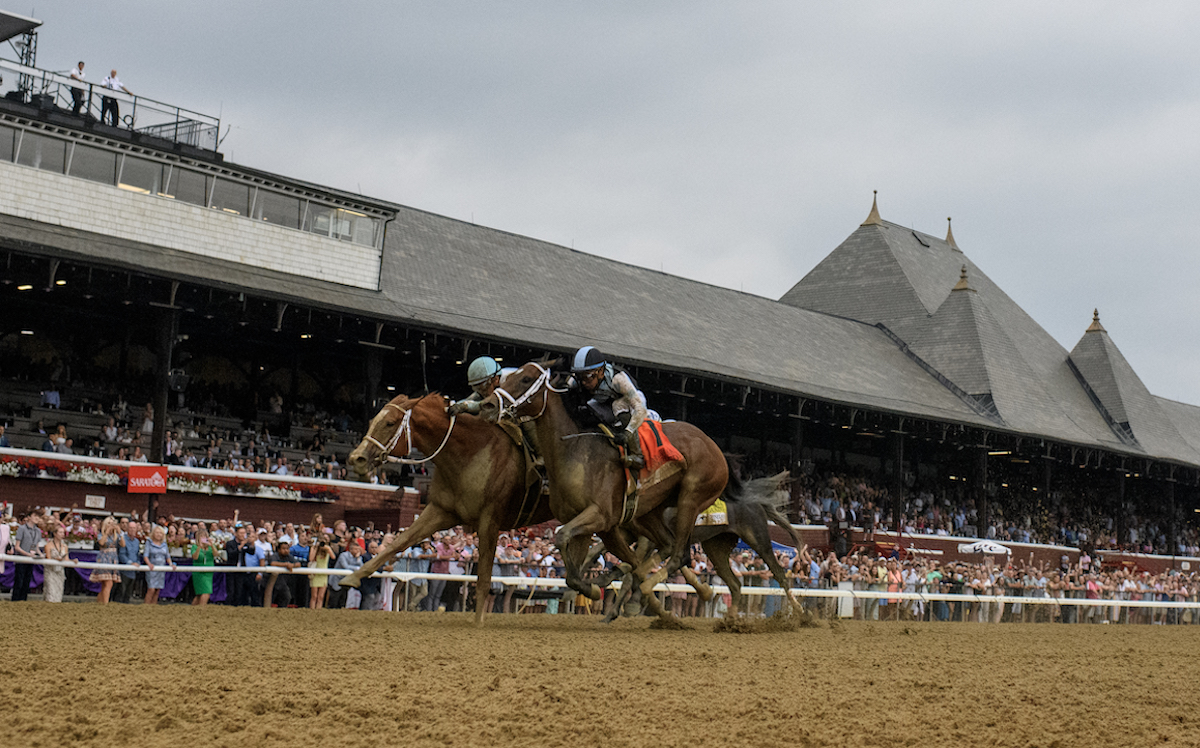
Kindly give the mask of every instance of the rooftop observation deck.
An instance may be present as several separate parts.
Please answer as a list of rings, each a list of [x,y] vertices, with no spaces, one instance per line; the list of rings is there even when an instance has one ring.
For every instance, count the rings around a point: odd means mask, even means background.
[[[224,159],[218,152],[220,125],[219,118],[160,101],[108,89],[96,82],[80,82],[65,74],[28,66],[10,60],[0,59],[0,111],[73,129],[90,130],[106,138],[179,153],[190,157],[219,162]],[[121,117],[116,126],[100,121],[105,97],[116,100]],[[80,109],[75,113],[75,93],[82,99]]]

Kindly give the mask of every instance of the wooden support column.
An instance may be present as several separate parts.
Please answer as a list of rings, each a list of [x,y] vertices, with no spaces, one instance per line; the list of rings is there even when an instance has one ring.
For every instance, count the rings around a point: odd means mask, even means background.
[[[1127,542],[1128,537],[1127,514],[1125,503],[1126,493],[1126,471],[1123,458],[1117,470],[1117,480],[1116,493],[1117,499],[1116,526],[1118,542],[1119,546]]]
[[[155,305],[158,311],[156,328],[157,346],[157,363],[154,382],[153,398],[154,416],[149,455],[150,462],[163,465],[165,457],[165,434],[168,421],[169,383],[172,353],[176,335],[177,319],[177,308],[172,305]],[[157,494],[148,494],[147,515],[150,522],[155,521]]]
[[[1172,469],[1165,481],[1170,514],[1170,521],[1168,525],[1168,544],[1170,548],[1170,555],[1174,557],[1178,552],[1178,521],[1176,507],[1175,482]]]
[[[893,531],[899,536],[903,529],[904,491],[904,473],[903,469],[904,455],[904,449],[903,434],[897,431],[892,431],[888,435],[892,465],[890,485],[890,491],[892,498]]]
[[[978,537],[983,537],[986,533],[986,518],[988,497],[987,493],[988,473],[988,446],[981,446],[977,448],[974,487],[974,495],[977,515],[976,524],[976,533]]]

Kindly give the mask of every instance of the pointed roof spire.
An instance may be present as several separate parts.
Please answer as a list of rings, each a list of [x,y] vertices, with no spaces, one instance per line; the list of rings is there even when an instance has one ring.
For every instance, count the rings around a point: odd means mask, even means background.
[[[1094,314],[1092,324],[1087,328],[1086,332],[1106,332],[1106,329],[1101,325],[1099,317],[1098,309],[1094,309]]]
[[[960,279],[952,290],[955,291],[965,290],[974,291],[969,284],[966,264],[961,267]]]
[[[872,207],[869,215],[865,221],[860,225],[880,225],[883,223],[877,207],[877,190],[874,190]]]
[[[947,233],[945,241],[953,250],[961,251],[957,245],[952,232],[951,223],[952,219],[947,217],[948,225]]]

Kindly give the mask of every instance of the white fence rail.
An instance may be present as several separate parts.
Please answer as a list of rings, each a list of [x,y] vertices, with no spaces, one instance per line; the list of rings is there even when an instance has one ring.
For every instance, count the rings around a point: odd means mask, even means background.
[[[1099,599],[1013,596],[1001,595],[969,595],[945,593],[912,593],[869,590],[792,588],[793,595],[803,598],[867,600],[893,600],[923,602],[1013,604],[1111,608],[1138,608],[1188,610],[1200,611],[1200,602],[1120,599],[1105,598]],[[0,554],[0,561],[88,569],[120,571],[155,571],[274,574],[345,576],[354,572],[345,569],[300,567],[293,570],[272,566],[249,567],[181,565],[174,567],[164,565],[153,568],[143,564],[109,564],[68,560],[62,561]],[[394,572],[378,572],[372,576],[405,581],[416,579],[456,581],[475,583],[476,575],[420,572]],[[558,578],[492,576],[492,582],[519,588],[541,587],[549,589],[566,587],[565,580]],[[749,596],[784,596],[784,590],[777,587],[742,587],[741,594]],[[690,585],[662,583],[654,589],[661,592],[695,592]],[[728,588],[721,584],[712,584],[715,594],[728,594]],[[619,589],[621,583],[617,581],[612,585]]]

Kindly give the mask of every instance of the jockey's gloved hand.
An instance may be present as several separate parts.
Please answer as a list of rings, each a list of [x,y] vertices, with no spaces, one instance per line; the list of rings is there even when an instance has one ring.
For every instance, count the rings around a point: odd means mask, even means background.
[[[470,403],[467,401],[459,401],[451,404],[447,409],[447,414],[453,416],[471,412]]]

